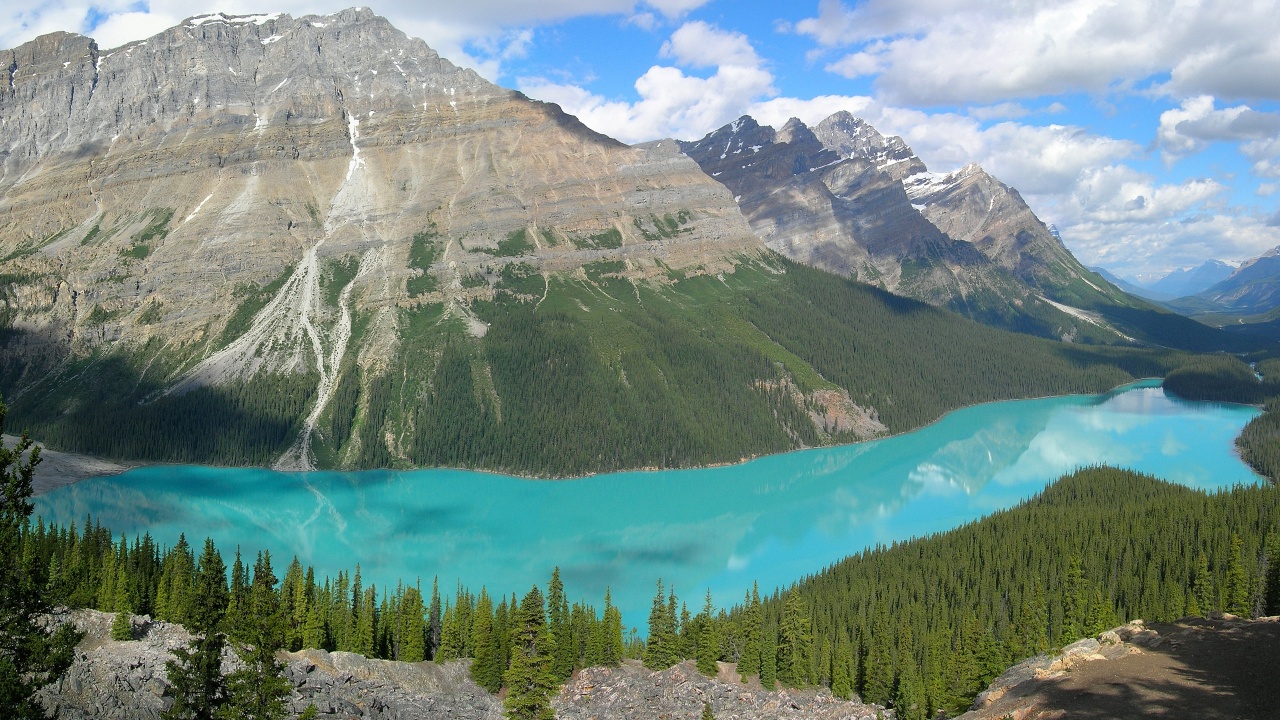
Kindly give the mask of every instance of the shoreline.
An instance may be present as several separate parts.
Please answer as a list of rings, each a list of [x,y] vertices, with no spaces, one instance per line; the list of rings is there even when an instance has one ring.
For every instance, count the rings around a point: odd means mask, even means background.
[[[32,479],[33,495],[42,495],[62,487],[92,478],[117,475],[136,467],[140,467],[143,463],[123,461],[117,462],[89,455],[51,450],[38,440],[33,443],[40,448],[40,461],[34,470]],[[11,448],[20,440],[20,436],[3,434],[3,443],[6,448]]]
[[[322,469],[310,471],[280,470],[256,466],[239,466],[196,463],[199,467],[234,469],[261,469],[290,474],[313,472],[414,472],[424,470],[449,470],[482,473],[533,481],[568,481],[589,478],[604,474],[659,472],[670,470],[698,470],[735,466],[763,458],[822,448],[839,447],[875,442],[920,431],[939,422],[952,413],[995,403],[1032,401],[1066,397],[1100,397],[1113,394],[1123,388],[1163,378],[1137,378],[1100,392],[1051,395],[988,401],[964,406],[950,410],[925,425],[898,433],[884,435],[850,443],[798,448],[777,453],[751,455],[735,460],[677,468],[660,468],[651,466],[587,473],[569,476],[538,476],[464,467],[370,468],[356,470]],[[36,440],[41,449],[41,463],[37,466],[33,480],[33,495],[42,495],[62,487],[97,477],[114,476],[136,468],[166,466],[183,467],[191,464],[106,459],[96,456],[48,449],[44,444]],[[8,447],[17,442],[18,436],[4,434],[4,443]]]

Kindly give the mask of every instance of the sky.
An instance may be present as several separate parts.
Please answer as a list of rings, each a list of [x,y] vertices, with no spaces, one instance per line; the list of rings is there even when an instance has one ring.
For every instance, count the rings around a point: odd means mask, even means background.
[[[976,3],[956,0],[594,0],[388,0],[369,7],[458,64],[473,67],[489,80],[560,105],[598,131],[631,143],[662,138],[697,139],[744,114],[777,128],[792,116],[812,125],[837,110],[848,110],[886,134],[902,136],[933,172],[947,172],[975,162],[1020,193],[1042,219],[1057,226],[1065,243],[1083,262],[1144,281],[1212,259],[1241,262],[1280,245],[1280,10],[1273,0],[996,0]],[[178,0],[35,0],[6,3],[0,9],[0,47],[13,47],[44,32],[67,30],[93,36],[104,49],[155,34],[194,14],[207,12],[325,14],[346,6],[341,0],[218,0],[198,8]]]

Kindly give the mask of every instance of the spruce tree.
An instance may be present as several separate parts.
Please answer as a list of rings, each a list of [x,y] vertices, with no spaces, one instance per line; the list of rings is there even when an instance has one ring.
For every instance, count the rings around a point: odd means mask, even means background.
[[[271,565],[270,552],[264,551],[258,555],[249,592],[250,617],[245,620],[246,642],[237,645],[238,654],[245,665],[227,677],[227,698],[216,714],[218,720],[282,720],[286,714],[285,701],[291,689],[289,682],[283,676],[284,667],[275,657],[275,651],[284,646],[287,634],[287,625],[279,595],[276,590],[277,579]]]
[[[718,673],[717,661],[720,653],[720,638],[713,616],[714,608],[710,591],[708,587],[703,609],[698,618],[699,630],[697,636],[696,660],[698,671],[709,677],[716,677]]]
[[[504,658],[500,654],[500,647],[494,629],[492,602],[484,588],[482,588],[473,615],[472,644],[475,656],[470,668],[470,674],[477,684],[494,693],[498,692],[502,685],[503,674],[506,670]]]
[[[1238,534],[1233,534],[1231,538],[1223,595],[1225,611],[1239,616],[1250,617],[1252,610],[1253,594],[1242,559],[1242,541]]]
[[[399,608],[400,620],[400,644],[396,659],[408,662],[420,662],[426,659],[426,627],[423,604],[420,590],[416,586],[406,588],[402,596]]]
[[[662,581],[659,579],[649,618],[649,628],[644,650],[643,665],[652,670],[663,670],[674,664],[672,643],[674,636],[673,620],[669,620],[669,614]]]
[[[852,654],[848,642],[842,637],[836,644],[834,651],[831,686],[832,694],[841,699],[850,699],[853,689],[853,675],[851,671],[851,664]]]
[[[1266,545],[1267,550],[1266,557],[1267,562],[1263,591],[1264,614],[1268,616],[1280,615],[1280,527],[1276,527],[1270,531]]]
[[[558,687],[552,671],[554,649],[547,625],[542,595],[535,585],[524,597],[514,617],[512,639],[511,662],[503,678],[508,694],[503,703],[511,720],[554,720],[554,714],[550,706],[550,699]]]
[[[744,605],[745,609],[743,616],[743,647],[738,667],[738,671],[745,683],[749,675],[758,675],[761,671],[761,638],[763,617],[758,588],[758,583],[755,583],[749,596]]]
[[[191,591],[174,592],[170,600],[185,596],[187,627],[196,637],[186,648],[174,651],[175,659],[168,662],[166,667],[175,703],[161,716],[166,720],[209,720],[217,715],[228,699],[226,681],[221,674],[221,661],[226,639],[221,630],[228,604],[225,566],[211,539],[206,539]],[[186,573],[182,568],[184,561],[180,559],[170,565],[169,587],[176,588],[175,573]],[[185,557],[184,542],[173,552]]]
[[[777,652],[778,648],[777,635],[777,628],[770,623],[762,629],[761,639],[760,681],[763,688],[767,691],[771,691],[776,688],[777,680]]]
[[[80,636],[70,624],[64,624],[54,633],[36,621],[49,609],[36,582],[37,568],[34,556],[23,553],[23,539],[33,507],[30,502],[34,468],[40,463],[40,448],[24,433],[12,449],[0,442],[0,716],[20,720],[43,720],[46,711],[32,696],[38,689],[60,677],[71,662],[73,649]],[[0,401],[0,433],[4,428],[6,408]]]
[[[919,676],[914,662],[902,662],[902,668],[894,695],[893,704],[895,718],[902,720],[923,720],[927,717],[926,710],[926,703],[923,684]]]
[[[620,612],[617,607],[612,604],[610,588],[606,588],[603,617],[602,621],[604,641],[600,664],[609,667],[618,667],[621,663],[624,656],[624,648],[622,634],[622,621]]]
[[[569,611],[558,566],[553,569],[552,576],[548,586],[547,607],[549,618],[549,630],[556,649],[552,669],[554,676],[561,681],[568,679],[572,673],[575,665],[574,647],[569,619]]]
[[[810,655],[812,651],[812,637],[809,618],[798,590],[794,585],[789,592],[783,607],[779,628],[778,659],[778,673],[782,683],[795,687],[803,687],[809,683]]]
[[[1074,553],[1070,556],[1064,583],[1063,637],[1066,643],[1072,642],[1084,635],[1087,621],[1086,612],[1088,594],[1087,581],[1084,575],[1081,557]]]
[[[432,592],[428,614],[427,643],[427,659],[435,660],[441,642],[442,616],[441,603],[438,586],[438,577],[433,577]]]
[[[1199,553],[1193,581],[1193,596],[1198,608],[1198,614],[1207,614],[1216,607],[1213,598],[1213,581],[1210,573],[1207,555],[1203,551]]]
[[[110,633],[112,639],[119,641],[128,641],[133,639],[133,627],[132,618],[133,604],[128,586],[128,576],[124,567],[120,565],[116,571],[116,580],[114,584],[114,592],[115,596],[113,605],[115,613]]]

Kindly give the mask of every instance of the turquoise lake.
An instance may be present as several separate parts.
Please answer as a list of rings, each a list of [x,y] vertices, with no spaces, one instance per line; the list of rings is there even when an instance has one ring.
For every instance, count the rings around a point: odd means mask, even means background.
[[[643,625],[659,577],[695,609],[708,587],[720,606],[738,601],[755,580],[764,592],[816,571],[863,548],[945,530],[1011,506],[1041,490],[1051,480],[1078,467],[1104,463],[1131,468],[1201,489],[1262,482],[1235,454],[1233,440],[1258,410],[1245,406],[1182,401],[1168,395],[1152,380],[1103,394],[993,403],[957,411],[918,431],[873,442],[775,455],[728,467],[602,475],[573,480],[543,481],[456,470],[281,473],[258,469],[156,466],[81,482],[35,498],[36,513],[58,523],[82,522],[87,514],[128,537],[145,532],[171,546],[183,530],[195,546],[211,535],[229,559],[238,544],[250,555],[263,547],[272,551],[278,575],[294,554],[321,576],[360,565],[366,584],[438,579],[443,593],[451,594],[457,582],[498,593],[525,592],[533,582],[544,587],[554,565],[560,566],[569,596],[599,605],[608,585],[627,625]]]

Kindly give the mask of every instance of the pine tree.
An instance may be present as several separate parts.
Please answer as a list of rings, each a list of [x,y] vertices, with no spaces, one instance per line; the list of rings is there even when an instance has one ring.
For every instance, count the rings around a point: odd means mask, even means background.
[[[435,660],[441,642],[442,618],[441,603],[438,586],[438,577],[433,577],[432,588],[432,594],[429,607],[428,618],[427,659]]]
[[[717,677],[719,669],[717,663],[720,652],[720,637],[713,616],[714,608],[709,587],[706,594],[703,610],[698,617],[699,630],[697,636],[696,660],[698,671],[709,677]]]
[[[1197,614],[1207,614],[1216,607],[1212,597],[1212,587],[1213,583],[1209,568],[1207,556],[1203,551],[1198,554],[1197,564],[1194,576],[1192,594],[1198,609]]]
[[[761,642],[760,680],[762,686],[767,692],[775,689],[777,682],[777,653],[778,649],[777,628],[771,624],[762,628]]]
[[[470,668],[470,674],[477,684],[495,694],[502,687],[503,675],[506,669],[504,659],[500,654],[500,647],[494,629],[492,602],[484,588],[482,587],[473,616],[472,640],[475,656]]]
[[[37,576],[34,556],[24,556],[22,536],[27,527],[33,507],[30,502],[34,469],[40,463],[40,450],[24,432],[22,438],[11,448],[0,442],[0,629],[0,716],[23,720],[44,719],[46,710],[32,697],[38,689],[61,676],[71,662],[73,649],[80,637],[68,623],[52,634],[36,620],[49,609],[36,582]],[[0,401],[0,433],[4,428],[6,408]]]
[[[1267,548],[1267,563],[1263,591],[1264,613],[1269,616],[1280,615],[1280,527],[1272,529],[1268,537]]]
[[[127,572],[123,566],[118,566],[115,573],[116,580],[114,584],[114,604],[115,617],[112,624],[110,633],[113,640],[122,641],[128,641],[133,639],[133,626],[132,619],[133,603],[129,593]]]
[[[549,701],[557,686],[551,667],[554,651],[547,627],[542,595],[535,585],[524,597],[514,617],[512,639],[511,662],[503,678],[508,694],[503,703],[511,720],[555,720]]]
[[[1253,594],[1242,560],[1242,542],[1238,534],[1233,534],[1231,539],[1230,552],[1228,557],[1225,584],[1223,594],[1225,611],[1240,616],[1247,617],[1251,615]]]
[[[812,640],[810,621],[797,588],[793,587],[790,591],[784,604],[779,627],[778,662],[778,674],[783,683],[795,687],[802,687],[809,684],[810,659]]]
[[[847,641],[842,638],[836,644],[834,651],[831,686],[832,692],[837,698],[850,699],[853,688],[853,675],[850,667],[852,656],[851,650]]]
[[[649,618],[649,629],[644,651],[644,666],[653,670],[664,670],[676,662],[674,643],[675,639],[674,616],[664,595],[663,582],[659,579],[657,585],[657,592],[653,601]]]
[[[743,620],[743,648],[737,669],[745,683],[749,675],[761,673],[761,655],[762,611],[758,589],[758,583],[755,583],[749,597],[745,602],[745,610]]]
[[[405,589],[399,606],[400,620],[400,648],[396,658],[406,662],[420,662],[426,659],[426,627],[423,604],[420,590],[416,586]]]
[[[558,566],[553,569],[552,576],[548,586],[547,605],[549,620],[549,631],[556,648],[552,669],[554,676],[561,681],[568,679],[573,672],[575,661],[568,607]]]
[[[258,555],[249,592],[250,616],[245,620],[246,642],[238,645],[237,649],[244,666],[227,677],[227,698],[216,714],[218,720],[282,720],[286,713],[285,701],[292,687],[282,674],[285,667],[275,658],[275,651],[284,645],[287,634],[287,623],[276,587],[277,581],[271,564],[270,553],[264,550]]]

